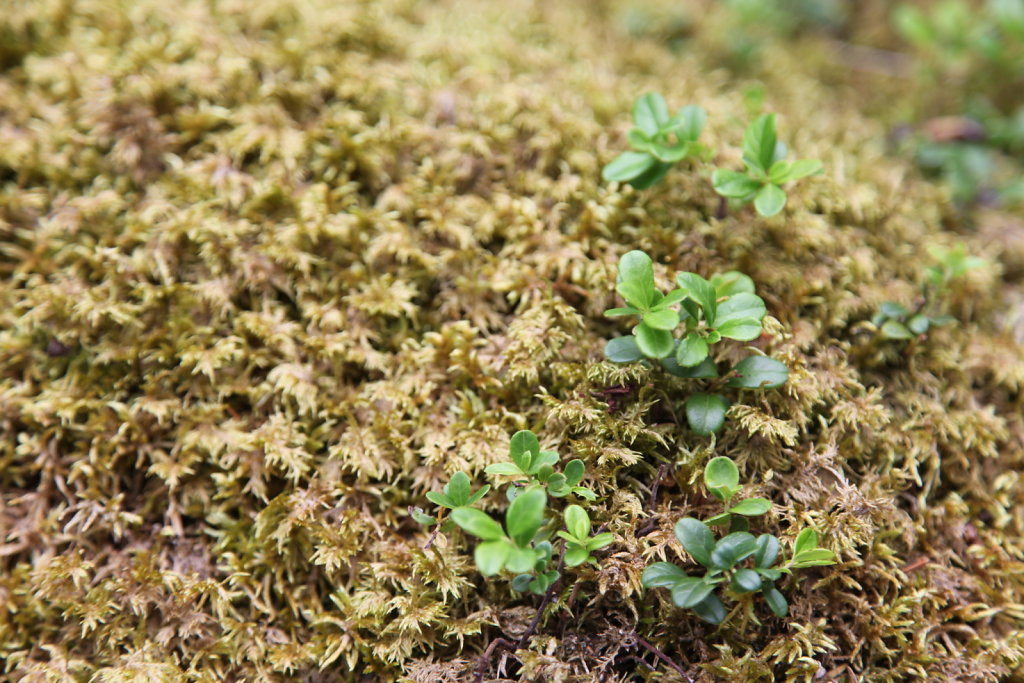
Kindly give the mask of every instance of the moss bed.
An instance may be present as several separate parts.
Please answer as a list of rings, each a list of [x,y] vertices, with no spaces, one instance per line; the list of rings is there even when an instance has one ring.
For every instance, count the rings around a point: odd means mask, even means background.
[[[704,168],[682,164],[648,192],[601,183],[600,168],[624,148],[631,103],[640,92],[661,91],[673,108],[695,102],[710,113],[704,140],[727,166],[754,111],[743,85],[716,64],[712,50],[669,51],[661,42],[626,34],[617,2],[439,2],[12,0],[0,16],[0,675],[12,681],[470,681],[488,643],[524,634],[541,601],[476,572],[468,536],[448,533],[424,550],[428,533],[408,513],[461,469],[480,484],[516,429],[534,429],[545,447],[586,461],[593,519],[617,536],[595,565],[570,570],[525,649],[492,653],[484,680],[589,681],[1024,681],[1024,538],[1021,256],[963,219],[942,190],[885,150],[886,125],[861,114],[838,85],[823,82],[796,51],[767,51],[766,108],[779,114],[780,136],[798,156],[822,159],[826,173],[795,186],[785,212],[767,220],[744,208],[722,217]],[[631,248],[650,253],[663,284],[668,273],[740,270],[754,278],[771,316],[756,346],[790,365],[784,390],[740,393],[718,438],[696,436],[678,418],[691,384],[642,367],[604,362],[603,342],[629,328],[601,313],[614,304],[615,263]],[[715,454],[735,459],[749,494],[775,502],[764,528],[791,543],[796,528],[814,526],[841,561],[783,583],[791,614],[780,620],[759,603],[739,607],[719,629],[672,605],[665,591],[641,589],[640,573],[653,560],[687,561],[671,530],[676,519],[718,512],[699,482],[703,466]],[[991,264],[957,283],[948,302],[959,322],[911,344],[879,344],[864,325],[885,299],[913,302],[930,245],[962,242]],[[639,640],[660,648],[685,674],[653,658]],[[494,490],[482,507],[500,515],[505,498]],[[745,352],[736,343],[716,353],[733,362]],[[992,224],[1015,227],[1020,218],[1004,214]]]

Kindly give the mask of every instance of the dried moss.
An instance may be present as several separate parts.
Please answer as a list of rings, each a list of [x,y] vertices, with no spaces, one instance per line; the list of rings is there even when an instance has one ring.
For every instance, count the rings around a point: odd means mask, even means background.
[[[962,323],[906,348],[873,345],[860,326],[885,298],[911,299],[926,244],[968,240],[972,252],[998,257],[997,249],[967,234],[943,193],[885,154],[882,128],[799,70],[799,61],[771,50],[769,100],[793,149],[825,161],[828,176],[796,187],[787,215],[765,220],[744,211],[718,220],[718,199],[700,174],[680,168],[650,194],[601,186],[598,171],[622,146],[628,106],[638,92],[657,88],[673,103],[697,102],[710,111],[708,143],[728,151],[748,115],[737,84],[694,51],[677,55],[621,30],[617,3],[218,2],[14,1],[0,17],[0,482],[0,660],[14,681],[353,680],[466,681],[488,641],[524,633],[537,603],[478,577],[461,539],[439,537],[430,550],[406,510],[460,469],[476,476],[501,456],[513,429],[532,428],[552,447],[585,460],[601,499],[592,515],[618,536],[598,567],[577,570],[532,642],[490,674],[570,681],[680,678],[639,664],[638,636],[658,645],[699,681],[812,680],[1014,680],[1024,657],[1024,495],[1018,482],[1024,451],[1019,281],[1000,284],[998,267],[971,275],[950,301]],[[611,303],[616,258],[633,247],[654,255],[660,272],[744,270],[756,280],[774,318],[765,347],[793,368],[785,391],[742,396],[714,444],[678,426],[685,384],[644,369],[601,363],[601,344],[619,328],[599,314]],[[751,487],[777,503],[772,532],[813,524],[844,562],[785,587],[793,609],[786,621],[746,604],[718,631],[638,585],[644,563],[680,552],[670,532],[675,519],[715,508],[694,483],[711,454],[734,457]],[[660,463],[671,463],[652,516],[648,503]]]

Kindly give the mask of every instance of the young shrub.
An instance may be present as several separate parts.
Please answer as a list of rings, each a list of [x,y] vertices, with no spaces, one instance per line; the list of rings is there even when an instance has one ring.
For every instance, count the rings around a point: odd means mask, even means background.
[[[762,515],[770,511],[770,502],[760,498],[751,498],[739,502],[724,513],[704,522],[687,517],[675,524],[674,533],[686,551],[705,570],[701,576],[689,576],[680,567],[668,562],[658,562],[647,567],[640,578],[646,588],[668,588],[677,607],[692,609],[701,619],[714,624],[721,624],[727,615],[726,605],[716,591],[737,600],[759,592],[773,612],[780,617],[788,615],[788,601],[774,584],[785,574],[791,574],[794,569],[835,564],[835,557],[832,551],[818,547],[818,536],[812,529],[804,529],[797,536],[789,562],[778,563],[782,543],[774,536],[766,533],[756,537],[746,530],[746,518]],[[715,458],[705,467],[705,482],[712,494],[727,504],[738,491],[738,472],[733,463],[726,458]],[[741,515],[744,520],[742,530],[734,530],[717,540],[709,524],[722,525],[734,519],[732,515]]]
[[[703,148],[696,142],[706,122],[706,113],[702,108],[692,105],[681,108],[675,116],[670,116],[666,102],[660,93],[648,93],[637,99],[633,108],[634,127],[628,132],[627,137],[632,151],[624,152],[604,167],[601,177],[608,182],[615,181],[626,182],[638,189],[647,189],[662,179],[674,163],[703,153]]]
[[[634,327],[631,336],[612,339],[605,346],[605,357],[618,363],[657,359],[668,374],[687,379],[719,379],[718,368],[710,357],[710,347],[724,339],[750,341],[762,335],[762,321],[767,311],[763,300],[754,293],[754,283],[748,276],[732,271],[706,279],[694,273],[682,273],[677,276],[678,288],[663,295],[655,286],[652,261],[643,251],[633,250],[620,259],[616,290],[629,305],[604,311],[608,317],[637,316],[641,319]],[[784,364],[771,358],[756,355],[743,359],[720,384],[734,388],[763,389],[779,387],[788,380],[788,370]],[[706,435],[719,431],[730,402],[725,396],[715,393],[694,393],[687,399],[686,412],[689,425],[698,434]],[[678,329],[682,332],[678,338],[673,333]]]
[[[822,172],[821,161],[806,159],[791,162],[785,161],[786,147],[777,140],[774,113],[761,116],[747,127],[742,144],[743,172],[717,168],[712,175],[712,184],[718,194],[744,204],[753,200],[757,213],[766,217],[777,215],[784,207],[788,198],[781,185]]]
[[[877,328],[879,338],[889,340],[909,340],[927,333],[930,328],[950,324],[956,321],[953,316],[938,312],[944,308],[943,300],[952,282],[966,274],[970,270],[984,267],[988,263],[983,259],[966,255],[966,246],[962,243],[951,249],[946,249],[934,244],[927,249],[937,263],[926,268],[924,281],[921,287],[921,301],[916,309],[912,310],[896,302],[885,301],[870,322]]]
[[[573,494],[588,500],[596,500],[596,495],[589,488],[579,486],[585,472],[585,466],[582,460],[574,459],[567,464],[562,473],[555,472],[554,466],[560,461],[557,453],[550,451],[541,451],[538,439],[532,431],[522,430],[514,434],[510,442],[510,461],[492,464],[486,468],[485,472],[493,475],[513,476],[515,486],[507,490],[513,495],[522,486],[533,484],[545,487],[549,495],[557,498]]]

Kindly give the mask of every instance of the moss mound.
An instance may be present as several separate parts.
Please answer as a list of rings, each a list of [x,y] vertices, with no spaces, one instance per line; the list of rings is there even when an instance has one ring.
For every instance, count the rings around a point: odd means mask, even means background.
[[[0,18],[0,656],[12,680],[53,681],[467,681],[489,641],[523,634],[540,601],[480,577],[460,533],[425,545],[428,533],[407,512],[461,469],[482,483],[484,467],[504,456],[511,432],[531,427],[547,447],[587,462],[588,484],[602,496],[590,515],[617,536],[596,567],[573,569],[526,649],[493,657],[486,678],[562,681],[687,680],[637,645],[655,643],[695,681],[848,680],[1013,681],[1024,656],[1024,496],[1020,288],[1000,279],[997,253],[971,236],[940,190],[884,154],[884,129],[800,71],[792,56],[768,52],[767,107],[780,113],[780,135],[799,156],[822,159],[827,175],[796,186],[785,213],[764,220],[747,209],[722,217],[704,170],[681,166],[648,193],[601,184],[600,167],[624,148],[629,106],[638,93],[658,89],[673,107],[696,102],[710,112],[705,138],[726,165],[755,109],[739,85],[696,50],[679,55],[623,31],[616,3],[235,1],[14,0]],[[772,316],[760,347],[792,368],[785,390],[741,396],[717,440],[695,436],[678,419],[691,385],[648,369],[603,362],[603,342],[627,329],[609,318],[617,258],[634,247],[653,255],[661,275],[740,269],[754,278]],[[683,557],[670,529],[679,517],[718,511],[697,482],[712,455],[733,457],[754,494],[776,503],[766,529],[790,541],[797,528],[814,525],[842,564],[809,571],[783,587],[793,607],[787,619],[745,603],[718,629],[638,584],[647,562]],[[995,264],[959,283],[948,303],[960,322],[910,345],[876,343],[862,325],[888,298],[912,303],[929,245],[964,241]],[[492,491],[483,507],[502,511],[504,497]]]

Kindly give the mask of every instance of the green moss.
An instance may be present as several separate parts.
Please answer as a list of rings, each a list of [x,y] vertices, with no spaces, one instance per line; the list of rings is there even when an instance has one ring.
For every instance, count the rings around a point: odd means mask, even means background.
[[[747,209],[717,220],[718,200],[705,176],[680,166],[649,194],[603,185],[599,169],[625,147],[629,104],[652,89],[709,110],[704,142],[722,151],[714,164],[729,165],[749,114],[742,90],[699,51],[672,52],[625,32],[618,3],[219,2],[16,2],[0,16],[0,552],[0,661],[15,680],[73,680],[466,680],[489,641],[524,633],[538,603],[480,579],[460,535],[440,536],[431,547],[406,510],[461,469],[480,482],[516,429],[533,428],[546,446],[585,460],[598,501],[591,516],[618,537],[597,567],[576,570],[529,646],[509,658],[508,674],[578,682],[639,671],[636,632],[702,681],[813,680],[822,670],[861,680],[1010,680],[1022,661],[1024,507],[1017,473],[1024,459],[1019,318],[1007,313],[1020,282],[1000,286],[997,269],[973,272],[951,292],[950,307],[961,322],[912,347],[879,347],[861,328],[883,300],[912,298],[927,245],[966,239],[945,194],[884,153],[884,129],[800,70],[799,59],[769,50],[768,101],[792,150],[824,162],[827,175],[795,186],[784,214],[763,220]],[[604,341],[625,331],[600,313],[611,306],[617,257],[635,247],[654,256],[656,273],[744,271],[768,303],[765,348],[792,368],[785,389],[740,398],[715,442],[680,427],[686,383],[642,368],[601,362]],[[645,563],[679,555],[670,527],[678,517],[714,514],[698,485],[703,464],[715,454],[733,457],[750,489],[777,504],[772,533],[813,525],[843,562],[784,587],[792,607],[787,621],[745,604],[717,631],[638,585]],[[661,463],[666,466],[652,517],[647,504]],[[970,253],[1000,256],[968,233]],[[480,504],[494,512],[505,504],[494,492]],[[724,348],[720,360],[735,362],[746,352]]]

